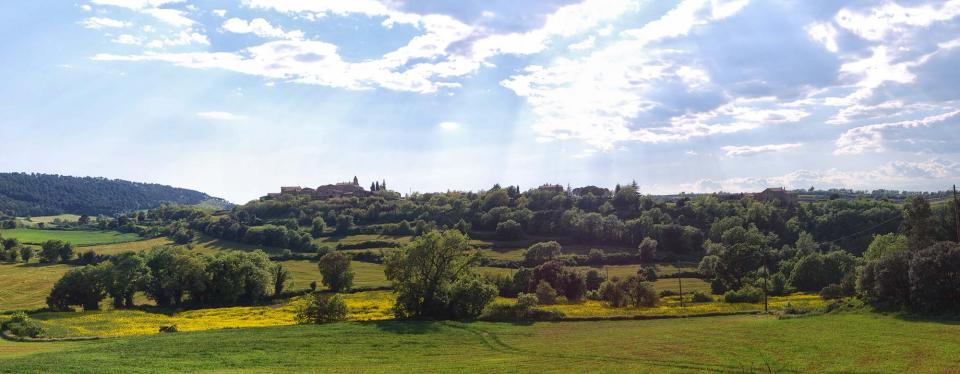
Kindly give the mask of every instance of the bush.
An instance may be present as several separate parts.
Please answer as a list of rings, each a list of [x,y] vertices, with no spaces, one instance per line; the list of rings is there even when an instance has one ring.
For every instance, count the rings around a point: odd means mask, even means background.
[[[327,285],[329,289],[335,292],[339,292],[349,290],[352,286],[354,274],[350,269],[351,255],[340,252],[328,253],[321,257],[318,263],[318,267],[322,277],[323,284]]]
[[[600,297],[610,305],[616,307],[631,305],[638,307],[643,306],[648,307],[655,306],[659,301],[659,297],[654,288],[652,283],[644,281],[635,275],[622,280],[615,278],[605,281],[600,288]]]
[[[339,295],[335,294],[331,295],[314,292],[307,295],[305,302],[298,307],[295,318],[298,324],[319,324],[335,322],[345,320],[348,312],[347,306]]]
[[[830,300],[842,298],[845,295],[841,286],[837,284],[832,284],[823,288],[820,292],[820,297],[825,300]]]
[[[402,246],[402,245],[396,242],[387,240],[369,240],[351,244],[337,244],[336,249],[339,250],[364,249],[387,248],[398,248]]]
[[[454,319],[464,319],[475,318],[481,314],[485,306],[492,302],[496,298],[498,291],[496,287],[479,276],[471,276],[461,277],[454,282],[450,291],[449,312],[449,316]]]
[[[481,320],[498,321],[538,320],[543,321],[559,320],[565,317],[564,313],[555,309],[547,309],[536,307],[528,307],[521,304],[519,300],[516,304],[505,304],[499,303],[491,304],[480,317]],[[529,296],[535,299],[534,295]]]
[[[642,266],[638,271],[638,276],[642,281],[649,282],[654,282],[658,279],[656,271],[653,266]]]
[[[555,289],[551,287],[549,283],[542,279],[538,284],[535,290],[536,294],[539,304],[548,305],[557,304],[557,293]]]
[[[9,320],[5,322],[0,330],[9,330],[14,335],[22,337],[28,337],[35,338],[43,335],[45,332],[44,328],[38,323],[32,319],[26,314],[22,312],[15,312]]]
[[[638,248],[639,255],[642,262],[646,263],[650,263],[655,261],[656,257],[656,253],[658,242],[655,240],[648,237],[645,237],[641,242]]]
[[[538,299],[537,295],[533,294],[525,293],[520,293],[517,297],[516,303],[516,307],[521,310],[528,310],[538,306]]]
[[[691,296],[691,301],[694,302],[711,302],[714,300],[711,296],[704,293],[700,291],[694,291]]]
[[[759,303],[763,297],[763,291],[753,286],[746,285],[739,290],[726,292],[723,296],[724,302],[731,303]]]
[[[503,222],[498,223],[496,227],[496,231],[497,235],[500,240],[513,240],[522,237],[523,232],[520,224],[513,220],[508,220]]]
[[[661,297],[665,297],[674,296],[680,295],[676,292],[671,290],[664,290],[659,293],[660,298]]]

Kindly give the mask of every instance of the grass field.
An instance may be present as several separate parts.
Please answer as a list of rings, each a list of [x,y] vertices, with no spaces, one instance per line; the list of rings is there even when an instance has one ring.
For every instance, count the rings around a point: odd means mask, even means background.
[[[291,272],[292,279],[288,283],[287,288],[293,290],[307,289],[312,281],[316,281],[319,289],[324,289],[322,282],[322,277],[319,272],[317,262],[307,261],[285,261],[281,263]],[[354,287],[362,288],[375,287],[385,287],[391,284],[385,277],[383,265],[356,261],[351,261],[351,268],[354,273]]]
[[[9,310],[30,310],[46,306],[46,299],[55,282],[73,266],[58,264],[51,265],[25,264],[0,264],[0,311]]]
[[[115,231],[74,231],[52,230],[41,230],[20,228],[14,229],[0,230],[0,234],[4,237],[11,237],[19,239],[22,243],[34,245],[39,245],[49,240],[62,240],[71,243],[76,246],[90,246],[104,244],[111,244],[138,241],[143,239],[138,235],[133,233],[122,233]]]
[[[40,223],[49,224],[53,223],[53,221],[58,219],[65,222],[77,222],[81,216],[73,214],[60,214],[62,215],[42,216],[30,217],[30,221],[27,221],[26,217],[17,217],[22,222],[28,224],[33,224]]]
[[[113,255],[125,252],[135,252],[143,250],[147,250],[158,246],[173,245],[172,241],[164,237],[158,237],[160,238],[155,238],[130,242],[99,245],[85,247],[80,250],[81,252],[92,251],[98,254],[107,255]]]
[[[314,326],[293,326],[205,331],[128,337],[54,345],[35,345],[31,343],[0,343],[0,372],[32,373],[65,372],[122,372],[126,373],[215,371],[220,372],[504,372],[674,372],[678,373],[701,372],[887,372],[942,373],[960,371],[960,324],[950,321],[909,321],[883,315],[850,313],[779,320],[770,316],[740,316],[634,321],[572,322],[523,324],[408,321],[353,322]]]

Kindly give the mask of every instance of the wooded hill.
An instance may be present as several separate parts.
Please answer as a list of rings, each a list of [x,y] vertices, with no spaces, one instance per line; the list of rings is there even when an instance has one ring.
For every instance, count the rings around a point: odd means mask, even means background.
[[[157,184],[139,183],[122,180],[90,177],[78,177],[44,174],[10,173],[0,173],[0,213],[13,216],[30,216],[53,215],[68,213],[75,214],[96,215],[100,214],[111,215],[127,212],[158,207],[163,203],[174,203],[188,205],[204,204],[205,206],[232,207],[229,202],[197,191]]]

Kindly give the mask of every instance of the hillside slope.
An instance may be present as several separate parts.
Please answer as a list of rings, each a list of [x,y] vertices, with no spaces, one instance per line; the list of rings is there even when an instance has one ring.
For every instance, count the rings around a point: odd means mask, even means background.
[[[103,214],[108,215],[156,207],[163,203],[175,203],[189,205],[203,204],[207,206],[229,207],[233,205],[228,202],[197,191],[157,184],[138,183],[122,180],[88,177],[78,177],[44,174],[10,173],[0,173],[0,212],[15,216],[29,216],[52,215],[67,213],[92,215]]]

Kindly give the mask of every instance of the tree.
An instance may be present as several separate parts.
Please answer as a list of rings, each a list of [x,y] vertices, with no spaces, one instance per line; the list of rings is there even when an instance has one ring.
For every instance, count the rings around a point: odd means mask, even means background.
[[[295,320],[300,324],[321,324],[341,321],[345,319],[348,312],[348,308],[340,296],[336,294],[328,295],[316,292],[312,292],[306,296],[304,301],[298,308],[296,313]]]
[[[34,251],[34,250],[29,247],[25,246],[20,248],[20,254],[21,258],[24,263],[28,263],[31,258],[33,257]]]
[[[480,311],[496,297],[496,288],[487,282],[477,278],[473,268],[479,263],[480,253],[471,250],[466,237],[456,229],[444,231],[431,231],[418,237],[403,249],[388,256],[385,262],[385,274],[392,284],[397,298],[394,309],[395,316],[403,318],[421,316],[442,319],[473,317],[462,313]],[[464,294],[460,290],[472,287],[487,290],[474,297],[463,299]]]
[[[87,215],[81,215],[78,220],[78,223],[81,225],[86,225],[90,223],[90,217]]]
[[[3,248],[7,250],[15,249],[16,248],[20,247],[21,243],[20,242],[17,238],[4,238],[2,242],[3,242]]]
[[[591,291],[595,291],[599,289],[601,284],[604,282],[605,278],[597,269],[591,269],[586,273],[585,282],[587,290]]]
[[[803,257],[795,264],[788,283],[800,291],[816,292],[831,284],[840,284],[846,274],[853,272],[856,262],[856,258],[844,251],[836,251],[823,255],[815,253]]]
[[[521,225],[514,220],[510,219],[503,222],[498,223],[496,226],[496,232],[499,239],[504,240],[510,240],[517,239],[521,237],[523,233]]]
[[[917,310],[930,313],[943,312],[955,313],[960,311],[960,244],[952,242],[939,242],[914,254],[909,263],[910,268],[909,274],[911,297]]]
[[[321,257],[318,263],[318,267],[323,279],[323,283],[333,292],[340,292],[349,290],[352,286],[354,274],[350,268],[351,262],[351,255],[341,252],[331,252]]]
[[[326,228],[326,224],[325,220],[321,217],[317,217],[312,220],[311,236],[314,238],[318,238],[322,237]]]
[[[69,311],[73,305],[82,306],[84,310],[99,310],[99,303],[106,295],[106,288],[104,284],[104,272],[102,267],[90,265],[72,269],[57,281],[47,299],[47,304],[51,309],[59,311]]]
[[[59,240],[48,240],[42,244],[40,255],[41,261],[47,263],[55,263],[61,261],[69,261],[73,256],[73,247],[70,243]]]
[[[735,290],[740,288],[747,281],[749,276],[761,266],[764,254],[769,250],[769,244],[775,241],[774,237],[765,235],[761,232],[755,226],[751,225],[748,230],[742,227],[733,227],[724,232],[720,244],[709,241],[705,244],[708,254],[702,258],[697,271],[714,280],[720,288]]]
[[[655,261],[658,242],[650,237],[645,237],[641,242],[638,248],[638,251],[641,261],[647,263],[651,263]]]
[[[146,262],[142,256],[133,252],[125,252],[113,256],[108,262],[104,263],[104,283],[107,294],[113,298],[113,304],[115,308],[128,307],[134,307],[134,294],[143,287],[143,282],[148,274],[149,269],[146,265]]]
[[[274,295],[280,295],[283,291],[287,280],[289,279],[290,273],[283,265],[278,263],[274,268]]]
[[[875,235],[872,241],[863,255],[864,259],[868,261],[876,260],[891,252],[907,250],[907,239],[904,235],[892,233],[881,235]]]
[[[338,235],[344,235],[348,233],[353,228],[354,224],[354,217],[349,215],[342,214],[336,217],[336,226],[335,230]]]
[[[932,211],[928,201],[921,196],[914,196],[908,202],[904,208],[903,214],[904,218],[902,225],[902,230],[907,238],[907,248],[912,251],[917,251],[927,247],[933,243],[934,237],[934,223],[932,219]]]
[[[506,191],[500,188],[496,188],[489,191],[485,194],[482,206],[482,211],[488,211],[494,208],[503,206],[507,206],[509,203],[509,197]]]
[[[555,241],[551,241],[547,242],[541,242],[531,245],[524,253],[524,261],[527,265],[534,266],[542,264],[549,261],[555,260],[560,258],[562,249],[561,245]]]
[[[189,252],[181,247],[157,247],[146,253],[146,263],[149,270],[149,277],[145,278],[143,290],[147,297],[155,301],[158,306],[164,307],[172,305],[181,307],[187,295],[200,299],[203,295],[208,285],[213,284],[207,282],[207,259],[200,254]],[[221,290],[220,294],[228,294],[228,292]]]

